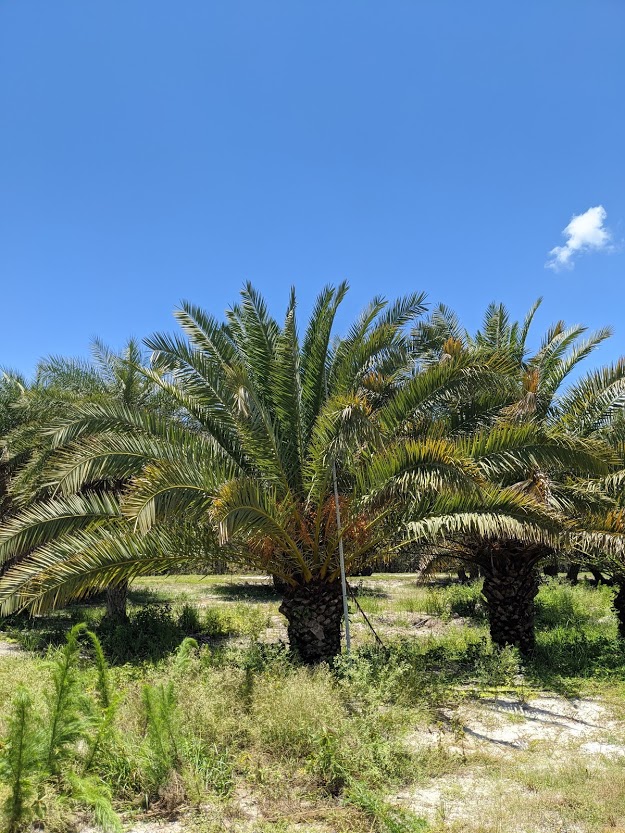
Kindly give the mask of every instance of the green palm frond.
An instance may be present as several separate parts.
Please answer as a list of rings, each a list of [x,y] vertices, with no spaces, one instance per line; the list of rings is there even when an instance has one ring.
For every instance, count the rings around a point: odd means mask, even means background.
[[[131,480],[122,500],[123,513],[133,522],[138,530],[146,531],[156,524],[168,520],[172,522],[181,516],[190,522],[207,522],[213,500],[223,482],[235,474],[234,469],[212,457],[200,459],[194,456],[181,454],[175,460],[145,465],[140,475]]]
[[[479,347],[485,347],[494,352],[499,352],[511,344],[511,321],[509,312],[504,305],[493,302],[487,308],[482,325],[482,329],[476,334],[475,341]]]
[[[175,310],[174,315],[180,326],[194,348],[211,359],[217,367],[225,368],[233,361],[236,355],[236,351],[230,335],[226,326],[200,308],[188,302],[183,302],[180,309]],[[147,346],[151,349],[161,352],[159,347],[153,345],[154,339],[146,339]],[[159,342],[163,337],[157,336]],[[175,352],[171,357],[175,359]],[[167,357],[165,352],[162,358]]]
[[[290,488],[301,494],[303,490],[302,475],[302,464],[304,452],[304,438],[302,433],[301,404],[302,393],[299,362],[300,354],[295,315],[295,296],[292,292],[283,328],[277,337],[275,343],[275,355],[269,379],[272,406],[284,456],[286,477]]]
[[[582,480],[570,479],[564,482],[557,480],[549,483],[549,505],[555,509],[560,515],[575,520],[576,526],[581,527],[586,523],[588,518],[602,512],[607,512],[615,503],[604,490],[592,488],[592,484]],[[520,483],[516,486],[523,491],[524,484]],[[529,489],[533,484],[527,484]]]
[[[521,352],[521,360],[525,356],[527,340],[535,315],[542,303],[543,298],[539,297],[534,303],[526,315],[519,332],[519,345]]]
[[[557,545],[561,533],[567,526],[562,519],[528,496],[511,489],[496,490],[491,488],[477,493],[444,493],[432,500],[423,500],[413,507],[407,523],[409,538],[406,542],[440,545],[456,541],[464,536],[477,536],[488,539],[503,538]]]
[[[283,551],[284,555],[302,575],[306,581],[312,578],[311,565],[307,560],[298,545],[298,541],[289,529],[293,519],[297,519],[297,511],[293,502],[288,495],[278,500],[275,492],[263,487],[258,480],[247,478],[240,478],[223,483],[213,502],[212,519],[219,526],[222,543],[236,544],[240,540],[252,540],[264,537],[274,542],[274,547]]]
[[[270,315],[265,301],[248,281],[240,293],[241,301],[226,312],[229,327],[233,334],[233,339],[237,347],[238,359],[245,368],[246,375],[253,380],[260,399],[266,402],[271,397],[270,382],[277,341],[280,331],[279,325]],[[292,303],[294,304],[294,293],[292,289]]]
[[[392,375],[400,368],[406,368],[409,352],[409,339],[404,327],[423,312],[423,294],[414,293],[404,298],[400,298],[390,308],[384,299],[376,298],[364,312],[345,339],[340,339],[334,346],[332,363],[329,375],[329,389],[335,395],[349,393],[361,385],[372,371],[383,372],[387,375]]]
[[[159,438],[107,433],[94,436],[63,448],[56,454],[46,473],[50,484],[58,492],[65,494],[75,493],[94,484],[116,484],[125,482],[141,473],[146,465],[180,456],[179,446],[168,437],[169,441]],[[192,444],[193,435],[185,437],[184,448]],[[205,442],[206,452],[213,456],[209,443]],[[201,445],[201,438],[197,437],[197,445]]]
[[[34,504],[15,516],[8,519],[0,529],[0,564],[27,553],[57,538],[89,526],[105,525],[122,518],[118,501],[111,495],[86,494],[71,496]]]
[[[324,500],[329,492],[333,465],[339,463],[341,472],[349,472],[355,452],[362,446],[372,449],[379,448],[381,440],[381,434],[376,423],[371,417],[371,409],[369,403],[362,395],[353,394],[349,396],[335,397],[327,401],[316,421],[307,458],[303,468],[303,476],[309,504],[317,504]]]
[[[127,527],[118,529],[103,527],[79,530],[70,535],[63,535],[38,548],[27,558],[17,562],[7,570],[0,583],[0,615],[6,615],[25,608],[35,614],[60,607],[94,589],[99,590],[113,584],[143,576],[179,568],[181,563],[180,538],[168,531],[158,529],[147,535],[132,532]],[[200,573],[203,568],[202,554],[198,554],[196,569]],[[191,564],[190,556],[185,553],[185,563]],[[204,558],[204,567],[210,560]]]
[[[466,455],[476,460],[481,471],[494,482],[504,478],[521,477],[535,469],[562,471],[587,476],[597,477],[608,473],[616,461],[614,453],[608,445],[598,440],[577,437],[554,431],[546,431],[533,422],[525,425],[502,423],[491,428],[479,431],[461,441],[461,445]]]
[[[567,429],[586,436],[609,427],[610,421],[622,414],[625,407],[625,360],[619,360],[617,363],[591,371],[575,383],[571,387],[559,400],[557,406],[557,418]]]
[[[543,376],[548,377],[550,373],[564,357],[568,349],[586,332],[586,328],[580,325],[576,325],[566,328],[563,321],[555,324],[547,333],[539,350],[528,362],[529,368],[538,368]]]
[[[465,401],[473,396],[477,388],[490,386],[494,391],[501,386],[508,364],[506,357],[502,355],[493,356],[486,360],[467,354],[462,354],[440,364],[429,366],[409,379],[389,402],[382,407],[378,416],[379,423],[386,432],[391,433],[398,431],[405,422],[423,414],[430,415],[438,406],[453,407],[454,401]]]
[[[592,490],[606,495],[610,498],[617,501],[619,505],[623,504],[625,497],[625,468],[620,468],[607,476],[588,484],[588,488]]]
[[[78,359],[55,356],[50,356],[40,362],[37,368],[37,384],[46,387],[51,387],[59,391],[68,391],[74,393],[87,393],[92,395],[101,396],[106,392],[106,383],[98,369],[85,359]]]
[[[411,349],[418,365],[438,364],[443,356],[445,342],[450,342],[460,345],[463,350],[468,348],[471,340],[468,333],[462,326],[456,313],[444,304],[438,304],[426,319],[417,323],[411,331]]]
[[[329,359],[330,340],[337,311],[348,290],[347,283],[343,282],[337,288],[325,287],[319,295],[317,299],[307,327],[302,346],[300,359],[302,439],[303,449],[308,447],[315,422],[326,398],[326,384]]]
[[[446,489],[454,489],[459,491],[476,490],[482,481],[479,470],[475,463],[462,452],[458,445],[445,439],[428,438],[418,441],[404,441],[384,450],[373,454],[357,472],[356,477],[355,492],[361,505],[365,508],[417,500],[425,493],[433,494]]]
[[[551,400],[566,379],[576,366],[587,357],[604,341],[612,335],[612,329],[607,327],[599,330],[583,341],[572,345],[570,351],[556,362],[548,365],[542,370],[541,377],[542,395],[547,399]]]
[[[105,433],[141,433],[157,436],[165,436],[171,423],[170,419],[155,412],[144,409],[130,407],[120,402],[110,401],[106,403],[80,403],[69,416],[57,421],[53,419],[42,431],[50,437],[52,449],[60,448],[78,440],[84,435],[93,435]]]

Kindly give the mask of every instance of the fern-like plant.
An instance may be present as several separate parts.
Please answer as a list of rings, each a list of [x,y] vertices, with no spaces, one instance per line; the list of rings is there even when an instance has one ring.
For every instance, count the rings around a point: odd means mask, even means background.
[[[177,705],[172,681],[165,685],[152,686],[146,685],[143,690],[143,700],[146,724],[146,748],[147,770],[150,777],[152,787],[155,791],[164,783],[171,772],[181,765],[180,733],[177,726],[176,713]]]
[[[11,714],[9,718],[6,740],[0,754],[0,779],[9,786],[10,792],[4,806],[7,833],[15,833],[32,817],[32,803],[36,796],[37,784],[41,776],[41,737],[33,718],[32,701],[26,690],[20,690],[15,697]]]
[[[45,766],[50,775],[59,775],[62,765],[72,756],[76,743],[85,736],[87,728],[86,715],[88,707],[81,688],[77,667],[80,654],[79,634],[86,629],[84,624],[77,624],[68,632],[64,648],[53,672],[53,689],[47,695],[48,711],[48,729],[45,747]]]
[[[18,692],[14,701],[5,742],[0,747],[0,780],[10,788],[4,808],[7,833],[19,833],[32,818],[42,815],[36,804],[50,787],[60,798],[90,808],[97,826],[105,833],[121,833],[121,826],[111,804],[111,795],[107,785],[89,772],[104,738],[111,729],[115,703],[108,678],[108,668],[98,639],[83,623],[73,627],[67,635],[65,645],[56,661],[52,676],[52,687],[46,694],[47,711],[41,716],[35,714],[30,696],[24,691]],[[97,673],[97,701],[84,692],[79,672],[80,640],[83,634],[94,647]]]

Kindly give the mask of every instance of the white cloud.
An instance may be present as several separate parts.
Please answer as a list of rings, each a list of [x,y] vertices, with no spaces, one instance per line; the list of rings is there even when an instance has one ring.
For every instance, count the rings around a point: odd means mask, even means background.
[[[585,213],[573,216],[571,220],[562,233],[567,239],[564,245],[553,248],[549,253],[549,259],[545,265],[556,271],[567,268],[572,270],[575,256],[586,251],[592,251],[608,250],[610,246],[611,234],[604,224],[607,214],[602,205],[589,208]]]

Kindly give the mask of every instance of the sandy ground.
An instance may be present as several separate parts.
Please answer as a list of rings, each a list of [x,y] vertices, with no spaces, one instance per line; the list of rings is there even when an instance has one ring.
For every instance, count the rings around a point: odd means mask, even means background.
[[[4,641],[0,641],[0,656],[14,656],[21,653],[25,653],[22,650],[17,644]]]
[[[508,776],[509,763],[525,761],[528,768],[551,770],[580,760],[589,765],[607,760],[622,760],[625,756],[625,730],[604,704],[592,699],[567,699],[549,694],[523,701],[502,697],[467,702],[453,709],[441,709],[439,726],[409,735],[408,742],[416,750],[438,745],[463,757],[468,764],[466,773],[440,776],[423,785],[397,794],[392,800],[433,821],[451,822],[471,819],[470,829],[479,822],[478,814],[486,820],[500,814],[503,806],[514,801],[526,801],[527,787]],[[544,830],[556,829],[546,819]],[[498,759],[503,764],[500,772],[497,768]]]

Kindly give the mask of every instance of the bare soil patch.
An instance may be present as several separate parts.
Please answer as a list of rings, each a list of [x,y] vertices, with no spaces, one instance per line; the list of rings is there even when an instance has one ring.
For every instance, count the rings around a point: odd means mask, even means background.
[[[407,739],[415,750],[438,745],[457,758],[459,771],[431,779],[426,783],[397,794],[393,800],[442,826],[443,830],[481,831],[500,830],[512,833],[564,831],[583,833],[589,828],[581,821],[571,826],[562,810],[542,806],[548,791],[553,790],[558,802],[557,773],[579,769],[585,770],[588,783],[604,769],[622,760],[625,755],[625,730],[605,704],[590,698],[567,699],[550,694],[532,698],[526,702],[510,697],[495,697],[461,703],[458,707],[440,709],[440,725],[416,732]],[[534,826],[533,816],[543,812],[542,826]],[[545,794],[537,787],[544,783]],[[499,826],[491,826],[496,819]]]

